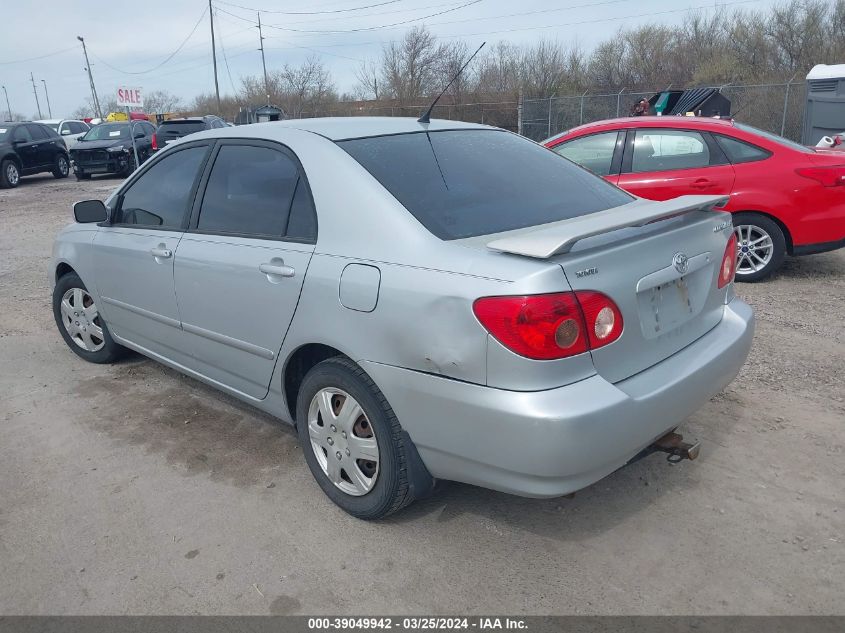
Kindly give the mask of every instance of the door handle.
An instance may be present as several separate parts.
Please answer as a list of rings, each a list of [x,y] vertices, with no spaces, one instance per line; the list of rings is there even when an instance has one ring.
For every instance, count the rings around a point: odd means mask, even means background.
[[[701,178],[694,181],[691,186],[698,189],[706,189],[715,186],[715,183],[705,178]]]
[[[284,261],[279,258],[273,258],[270,262],[260,264],[258,268],[261,273],[263,273],[269,277],[281,277],[290,278],[295,276],[295,269],[284,264]]]
[[[152,248],[149,253],[156,258],[170,258],[172,255],[172,251],[169,249],[163,247],[163,244],[158,247]]]

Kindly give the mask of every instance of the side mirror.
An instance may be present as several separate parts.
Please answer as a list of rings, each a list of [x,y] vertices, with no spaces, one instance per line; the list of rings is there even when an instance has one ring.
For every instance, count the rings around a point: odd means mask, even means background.
[[[66,128],[61,130],[61,135],[70,135],[71,133],[71,131],[69,129]]]
[[[103,202],[99,200],[86,200],[75,203],[73,209],[75,221],[79,223],[88,223],[103,222],[107,220],[108,216],[108,212]]]

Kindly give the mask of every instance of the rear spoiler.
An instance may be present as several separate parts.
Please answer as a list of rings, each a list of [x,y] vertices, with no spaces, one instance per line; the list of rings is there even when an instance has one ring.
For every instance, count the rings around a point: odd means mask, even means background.
[[[665,201],[657,202],[639,198],[628,204],[602,211],[522,231],[518,234],[500,238],[487,243],[487,247],[493,250],[543,259],[567,252],[580,240],[624,228],[643,226],[650,223],[698,210],[709,211],[726,203],[729,196],[695,195],[688,195]]]

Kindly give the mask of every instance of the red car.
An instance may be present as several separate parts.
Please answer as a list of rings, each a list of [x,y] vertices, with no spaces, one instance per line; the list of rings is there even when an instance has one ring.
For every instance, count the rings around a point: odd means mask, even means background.
[[[542,142],[548,147],[639,197],[656,200],[663,200],[687,194],[725,194],[731,196],[724,210],[732,212],[738,243],[737,280],[757,281],[769,276],[782,265],[785,255],[807,255],[845,247],[845,155],[839,151],[810,148],[732,120],[673,116],[669,117],[640,117],[600,121],[575,128]]]

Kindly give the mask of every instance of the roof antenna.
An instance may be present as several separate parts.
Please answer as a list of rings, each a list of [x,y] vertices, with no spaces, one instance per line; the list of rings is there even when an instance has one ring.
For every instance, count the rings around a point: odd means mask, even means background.
[[[418,120],[419,123],[430,123],[430,117],[433,109],[443,95],[454,82],[457,79],[486,43],[485,40],[478,48],[448,83],[438,96],[434,100],[427,110],[422,114]]]

